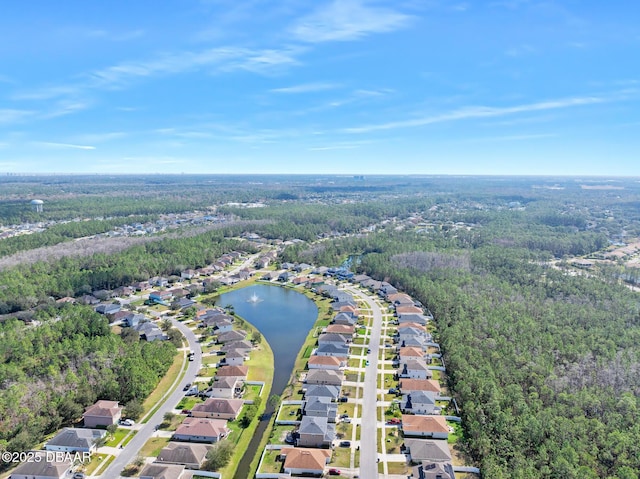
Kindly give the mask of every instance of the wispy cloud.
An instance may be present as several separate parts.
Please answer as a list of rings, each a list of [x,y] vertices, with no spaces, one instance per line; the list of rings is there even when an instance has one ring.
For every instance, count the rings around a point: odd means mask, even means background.
[[[31,110],[9,109],[0,109],[0,124],[7,124],[19,122],[33,115],[35,113]]]
[[[368,132],[417,127],[440,123],[481,118],[498,117],[522,113],[570,108],[575,107],[603,103],[611,100],[611,98],[599,97],[574,97],[507,107],[495,107],[477,106],[467,107],[440,114],[405,120],[347,128],[343,130],[348,133],[364,133]]]
[[[538,50],[530,45],[524,44],[525,45],[513,46],[506,50],[505,55],[512,57],[520,57],[536,53]]]
[[[82,143],[102,143],[126,137],[128,134],[124,132],[105,132],[107,133],[102,133],[84,134],[73,137],[72,140],[73,142]]]
[[[90,104],[88,102],[76,101],[72,101],[62,100],[56,103],[56,104],[51,110],[40,115],[41,118],[46,119],[56,118],[78,112],[89,108]]]
[[[312,13],[299,19],[290,29],[295,39],[310,43],[316,43],[332,41],[346,41],[357,40],[371,34],[390,32],[405,28],[411,21],[413,17],[388,8],[368,6],[364,0],[335,0],[319,8]]]
[[[511,135],[495,136],[474,138],[470,138],[462,141],[473,142],[493,142],[516,141],[524,141],[540,139],[547,138],[553,138],[558,137],[558,134],[552,133],[541,133],[539,134],[525,134]]]
[[[239,47],[220,47],[193,52],[183,52],[168,54],[149,60],[123,63],[90,73],[91,85],[95,87],[122,87],[129,81],[139,78],[160,75],[174,74],[205,69],[212,71],[226,71],[245,70],[257,73],[266,73],[279,67],[298,63],[296,56],[302,50],[293,48],[281,49],[251,49]]]
[[[332,83],[307,83],[286,87],[272,89],[271,92],[280,93],[290,94],[305,93],[323,91],[335,89],[340,87],[340,85]]]
[[[80,145],[64,143],[50,142],[35,142],[35,144],[41,146],[51,148],[73,149],[86,150],[95,150],[96,148],[95,146],[85,145]]]

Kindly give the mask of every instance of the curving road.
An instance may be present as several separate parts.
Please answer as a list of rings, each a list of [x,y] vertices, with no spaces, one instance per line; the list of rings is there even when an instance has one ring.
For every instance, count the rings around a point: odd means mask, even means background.
[[[371,352],[367,357],[370,365],[365,368],[363,400],[361,418],[360,445],[360,478],[378,478],[377,449],[377,383],[378,363],[382,323],[382,312],[379,306],[373,299],[354,288],[346,288],[350,293],[367,303],[373,314],[373,322],[370,335],[369,346]]]
[[[176,389],[169,395],[161,406],[153,415],[137,432],[133,438],[121,451],[114,461],[101,473],[101,477],[109,479],[114,478],[121,478],[120,473],[126,465],[133,461],[143,446],[154,433],[157,425],[163,422],[165,413],[172,411],[179,402],[184,396],[183,387],[188,383],[193,383],[200,368],[202,358],[202,354],[200,346],[194,333],[186,326],[180,322],[172,319],[173,326],[182,332],[186,339],[190,348],[195,354],[194,361],[188,362],[188,366],[187,371],[184,377],[177,385]]]

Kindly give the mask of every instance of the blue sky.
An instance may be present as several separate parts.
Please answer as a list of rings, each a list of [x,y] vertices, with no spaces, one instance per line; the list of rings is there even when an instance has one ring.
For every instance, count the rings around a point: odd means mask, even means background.
[[[498,0],[476,1],[414,0],[162,0],[111,1],[105,2],[32,0],[28,2],[3,2],[0,27],[0,172],[175,173],[314,173],[640,175],[640,21],[640,2],[625,0]]]

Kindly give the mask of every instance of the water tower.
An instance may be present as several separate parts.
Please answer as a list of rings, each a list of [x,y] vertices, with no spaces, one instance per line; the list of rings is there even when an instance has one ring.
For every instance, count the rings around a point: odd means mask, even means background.
[[[43,211],[43,206],[44,202],[43,201],[38,199],[33,199],[30,203],[33,210],[38,213],[42,213]]]

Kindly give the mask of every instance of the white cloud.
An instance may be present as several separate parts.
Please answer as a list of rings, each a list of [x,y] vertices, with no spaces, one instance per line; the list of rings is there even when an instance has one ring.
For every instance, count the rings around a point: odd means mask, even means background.
[[[6,124],[15,123],[21,121],[34,114],[34,112],[29,110],[11,109],[0,109],[0,124]]]
[[[287,87],[272,89],[271,92],[280,93],[291,93],[291,94],[312,92],[323,91],[339,88],[339,85],[331,83],[306,83]]]
[[[413,17],[388,8],[367,6],[365,0],[335,0],[330,3],[319,8],[312,13],[298,20],[290,30],[295,39],[310,43],[317,43],[331,41],[344,41],[357,40],[374,33],[382,33],[394,31],[405,28]]]
[[[34,142],[38,145],[51,148],[60,148],[64,149],[66,148],[70,149],[89,150],[95,150],[96,148],[95,146],[85,145],[78,145],[65,143],[49,142]]]
[[[86,134],[75,136],[72,140],[79,143],[100,143],[122,138],[127,136],[127,133],[123,132],[107,132],[105,133],[100,133]]]
[[[350,133],[362,133],[395,129],[417,127],[440,123],[472,119],[498,117],[521,113],[552,110],[602,103],[610,100],[610,98],[598,97],[575,97],[507,107],[497,107],[475,106],[467,107],[437,115],[391,122],[347,128],[343,131]]]

